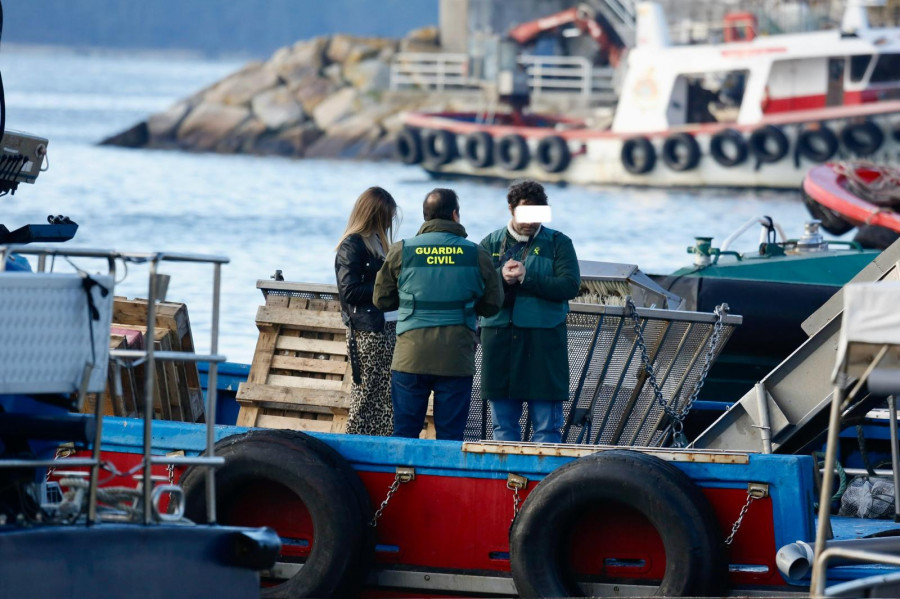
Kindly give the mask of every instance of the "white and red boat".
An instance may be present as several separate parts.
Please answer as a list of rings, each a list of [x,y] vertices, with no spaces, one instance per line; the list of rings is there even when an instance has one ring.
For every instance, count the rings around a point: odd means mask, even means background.
[[[844,163],[830,163],[812,168],[803,180],[804,199],[811,213],[822,221],[831,232],[841,234],[854,227],[867,226],[883,227],[900,234],[900,213],[896,212],[900,204],[900,168],[878,165],[867,162],[848,162]]]
[[[871,28],[860,0],[850,0],[840,29],[759,37],[747,26],[739,40],[721,44],[673,46],[669,41],[664,15],[659,4],[647,1],[638,5],[636,45],[624,57],[625,74],[612,124],[607,130],[588,127],[584,121],[545,115],[512,113],[492,115],[451,113],[408,113],[396,148],[403,162],[420,165],[433,174],[504,178],[530,177],[551,182],[656,186],[705,186],[797,188],[809,167],[832,160],[865,157],[882,162],[896,161],[900,146],[900,28]]]

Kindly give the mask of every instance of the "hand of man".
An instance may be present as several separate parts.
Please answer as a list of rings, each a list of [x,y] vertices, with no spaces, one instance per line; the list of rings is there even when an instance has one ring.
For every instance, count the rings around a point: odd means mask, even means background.
[[[524,280],[525,272],[524,266],[521,262],[514,260],[509,260],[504,265],[502,269],[502,275],[505,282],[510,285]]]

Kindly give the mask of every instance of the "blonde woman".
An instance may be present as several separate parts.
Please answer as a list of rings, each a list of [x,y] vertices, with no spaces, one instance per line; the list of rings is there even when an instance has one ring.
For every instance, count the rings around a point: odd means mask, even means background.
[[[343,320],[348,327],[347,338],[348,353],[352,366],[351,403],[346,433],[388,436],[392,435],[392,415],[390,367],[396,339],[396,312],[384,314],[373,305],[372,299],[375,277],[383,262],[392,239],[397,217],[397,205],[392,196],[381,187],[370,187],[359,196],[351,212],[346,229],[336,249],[335,270]]]

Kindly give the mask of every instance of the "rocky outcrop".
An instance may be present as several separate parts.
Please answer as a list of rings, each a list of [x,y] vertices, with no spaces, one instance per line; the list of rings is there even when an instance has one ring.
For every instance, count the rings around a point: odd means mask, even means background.
[[[102,142],[115,145],[229,153],[275,154],[295,157],[388,159],[392,157],[395,136],[402,125],[400,114],[408,110],[449,108],[447,97],[417,93],[389,93],[390,60],[400,50],[437,51],[437,29],[426,28],[413,32],[403,40],[338,35],[303,41],[276,51],[268,61],[251,63],[234,73],[125,131]]]

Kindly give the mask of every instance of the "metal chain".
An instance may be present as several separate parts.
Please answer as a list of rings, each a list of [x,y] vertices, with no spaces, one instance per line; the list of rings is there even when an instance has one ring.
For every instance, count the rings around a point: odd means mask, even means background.
[[[175,480],[175,468],[174,464],[168,464],[167,466],[168,482],[170,485],[174,484]]]
[[[400,476],[397,475],[389,488],[389,489],[385,498],[378,509],[375,513],[370,523],[371,527],[376,527],[378,519],[382,516],[384,510],[393,496],[399,488],[400,484]]]
[[[386,496],[375,513],[370,523],[371,527],[376,527],[379,520],[392,497],[397,491],[401,484],[414,480],[415,476],[414,470],[410,468],[398,468],[394,481],[391,484]]]
[[[632,299],[629,295],[626,299],[626,304],[633,322],[633,328],[636,338],[636,343],[640,352],[641,360],[656,401],[673,422],[672,427],[675,434],[680,435],[683,429],[683,419],[691,409],[704,385],[716,351],[721,332],[724,327],[723,320],[729,309],[727,304],[720,304],[714,309],[717,319],[713,326],[713,331],[710,337],[703,367],[700,376],[690,397],[681,410],[676,412],[665,399],[653,368],[644,339],[639,315]]]
[[[725,545],[731,545],[736,534],[742,524],[742,522],[752,502],[759,498],[748,491],[747,501],[742,508],[737,519],[733,525],[730,534],[725,541]]]
[[[510,523],[510,530],[520,510],[522,500],[520,494],[520,490],[527,488],[528,480],[526,477],[512,473],[508,474],[506,487],[513,492],[513,516]]]
[[[54,461],[64,459],[69,457],[75,453],[74,447],[62,445],[55,450]],[[47,469],[45,477],[45,481],[49,481],[56,468],[55,466],[52,466]]]

